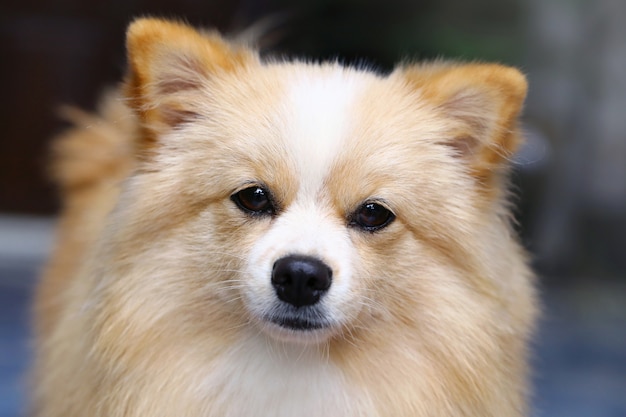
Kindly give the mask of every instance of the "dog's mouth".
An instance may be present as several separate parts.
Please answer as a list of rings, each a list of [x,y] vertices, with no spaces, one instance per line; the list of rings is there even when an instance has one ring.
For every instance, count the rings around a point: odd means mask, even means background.
[[[281,306],[262,316],[263,327],[271,336],[280,340],[298,343],[318,343],[332,336],[337,330],[338,323],[334,322],[323,309],[317,308],[294,308]]]
[[[316,320],[312,320],[308,318],[302,317],[275,316],[266,318],[266,320],[283,328],[296,331],[309,331],[323,329],[327,328],[331,325],[325,321]]]

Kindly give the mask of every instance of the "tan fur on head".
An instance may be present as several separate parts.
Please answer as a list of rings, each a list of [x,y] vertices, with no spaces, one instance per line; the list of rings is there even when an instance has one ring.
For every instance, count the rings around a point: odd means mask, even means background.
[[[219,73],[233,70],[249,61],[254,61],[258,58],[251,50],[226,43],[220,36],[214,33],[202,33],[184,25],[158,19],[141,19],[134,22],[127,31],[127,44],[129,68],[126,84],[126,94],[129,98],[131,107],[137,112],[147,130],[143,141],[154,141],[153,135],[157,134],[167,127],[171,128],[195,116],[194,96],[188,93],[203,88],[210,77],[219,76]]]
[[[454,117],[459,123],[451,137],[444,142],[457,151],[458,155],[467,161],[472,172],[481,181],[490,184],[495,170],[497,173],[507,161],[517,150],[520,140],[517,128],[517,120],[526,94],[527,84],[524,76],[517,69],[494,64],[460,64],[440,62],[433,64],[412,66],[404,70],[409,82],[417,88],[419,92],[437,104],[443,113]]]
[[[37,343],[33,382],[33,416],[40,417],[356,416],[519,417],[527,416],[527,346],[536,313],[532,271],[510,225],[506,190],[508,159],[519,143],[516,125],[527,85],[516,69],[491,64],[432,63],[401,66],[389,76],[337,65],[260,60],[255,51],[227,42],[216,34],[203,34],[183,24],[154,19],[138,19],[128,30],[129,69],[122,95],[106,97],[98,116],[72,112],[78,126],[57,140],[54,174],[61,185],[65,200],[57,247],[38,289],[35,306]],[[301,306],[281,296],[274,275],[277,263],[295,256],[322,264],[332,279],[316,301]]]

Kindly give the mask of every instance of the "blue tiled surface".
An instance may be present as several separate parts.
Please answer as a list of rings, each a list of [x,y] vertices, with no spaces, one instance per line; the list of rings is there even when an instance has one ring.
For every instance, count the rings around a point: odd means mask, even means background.
[[[535,416],[543,417],[626,417],[626,287],[606,284],[566,291],[554,290],[548,293],[545,300],[546,309],[541,327],[536,339],[535,382]]]
[[[22,410],[26,385],[24,374],[29,357],[29,304],[34,272],[32,269],[23,267],[18,268],[0,266],[0,417],[15,417],[23,415]]]
[[[605,290],[590,295],[588,291],[563,292],[554,290],[546,294],[546,310],[535,345],[535,384],[534,417],[626,417],[626,288]],[[0,257],[0,417],[21,417],[25,395],[24,373],[29,359],[28,307],[33,283],[39,266],[37,262],[16,264],[3,262]]]

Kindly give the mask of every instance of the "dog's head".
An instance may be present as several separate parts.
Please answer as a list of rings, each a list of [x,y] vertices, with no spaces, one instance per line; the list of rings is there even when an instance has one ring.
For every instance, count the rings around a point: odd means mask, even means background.
[[[431,319],[452,325],[466,312],[486,308],[470,293],[496,299],[500,288],[491,266],[500,262],[497,245],[509,247],[503,211],[502,180],[507,158],[517,147],[516,120],[527,86],[517,70],[496,65],[438,63],[400,67],[388,75],[332,64],[263,61],[248,48],[231,44],[216,35],[201,34],[183,25],[145,18],[130,26],[128,42],[130,72],[125,86],[129,102],[141,120],[143,132],[137,146],[138,164],[122,198],[128,209],[117,209],[129,227],[117,239],[128,247],[127,258],[141,252],[143,280],[137,287],[167,303],[155,304],[156,317],[185,309],[181,317],[196,317],[180,326],[202,326],[202,314],[210,314],[228,329],[250,326],[281,340],[315,343],[339,336],[351,337],[366,330],[376,319],[432,330]],[[459,306],[458,298],[467,296],[469,302]]]

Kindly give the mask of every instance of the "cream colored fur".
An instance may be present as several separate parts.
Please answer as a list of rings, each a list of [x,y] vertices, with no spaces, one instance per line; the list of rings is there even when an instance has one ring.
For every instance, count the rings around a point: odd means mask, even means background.
[[[509,157],[518,145],[517,120],[527,86],[519,71],[498,65],[441,63],[402,66],[387,76],[339,65],[261,60],[254,51],[177,23],[142,18],[131,25],[128,35],[129,73],[121,92],[106,97],[100,116],[73,114],[80,126],[58,140],[54,169],[66,199],[57,249],[40,284],[36,302],[37,349],[33,378],[33,414],[37,417],[380,416],[429,416],[520,417],[528,415],[528,381],[527,346],[536,314],[532,274],[510,224],[506,187]],[[296,331],[265,321],[264,316],[278,301],[269,281],[274,261],[292,253],[316,256],[332,268],[334,281],[319,305],[329,324],[325,329]],[[250,216],[237,207],[230,196],[251,184],[261,185],[271,192],[278,210],[271,216]],[[350,217],[366,201],[377,201],[395,214],[395,221],[373,232],[354,227]]]

